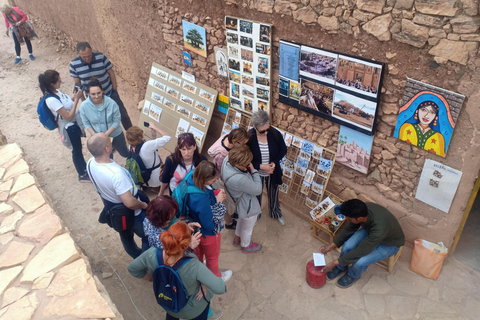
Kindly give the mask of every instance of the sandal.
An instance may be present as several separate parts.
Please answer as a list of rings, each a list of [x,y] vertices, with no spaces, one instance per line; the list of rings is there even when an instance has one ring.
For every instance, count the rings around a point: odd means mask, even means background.
[[[225,229],[231,229],[235,230],[236,229],[236,225],[237,223],[234,219],[233,222],[230,224],[225,224]]]

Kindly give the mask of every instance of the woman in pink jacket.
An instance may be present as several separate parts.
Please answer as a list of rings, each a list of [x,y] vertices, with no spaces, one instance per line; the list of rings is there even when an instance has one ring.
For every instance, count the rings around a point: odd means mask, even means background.
[[[26,23],[28,18],[26,14],[20,9],[16,7],[12,7],[6,4],[0,8],[0,10],[4,17],[6,28],[6,35],[9,36],[9,31],[11,30],[12,37],[14,41],[15,45],[16,56],[15,64],[17,64],[22,60],[20,56],[21,52],[21,44],[26,43],[29,54],[29,58],[32,60],[36,59],[33,55],[32,45],[30,40],[37,36],[34,31],[30,23]]]

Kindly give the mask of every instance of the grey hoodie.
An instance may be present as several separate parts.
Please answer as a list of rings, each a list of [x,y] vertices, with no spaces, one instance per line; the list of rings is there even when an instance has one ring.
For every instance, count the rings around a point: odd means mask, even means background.
[[[229,163],[229,157],[227,156],[223,162],[221,173],[222,179],[224,182],[226,181],[225,187],[228,191],[233,199],[237,202],[241,195],[241,200],[237,203],[237,212],[240,219],[242,219],[255,216],[261,213],[261,207],[256,196],[260,195],[264,189],[258,172],[255,168],[252,173],[244,172],[233,166]]]

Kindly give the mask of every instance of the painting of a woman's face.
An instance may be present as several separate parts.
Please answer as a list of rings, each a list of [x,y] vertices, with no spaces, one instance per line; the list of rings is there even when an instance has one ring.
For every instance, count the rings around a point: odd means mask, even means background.
[[[436,116],[436,110],[432,107],[434,106],[424,106],[426,107],[421,107],[418,111],[418,118],[421,124],[425,125],[429,125],[434,119]]]

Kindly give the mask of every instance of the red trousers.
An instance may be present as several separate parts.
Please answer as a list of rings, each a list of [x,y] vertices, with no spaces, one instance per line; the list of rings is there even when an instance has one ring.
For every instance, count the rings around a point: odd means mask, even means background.
[[[203,237],[203,235],[199,245],[194,251],[200,262],[203,262],[205,256],[207,268],[215,274],[216,276],[221,277],[218,266],[220,250],[221,242],[221,232],[216,235],[212,236],[207,235]]]

